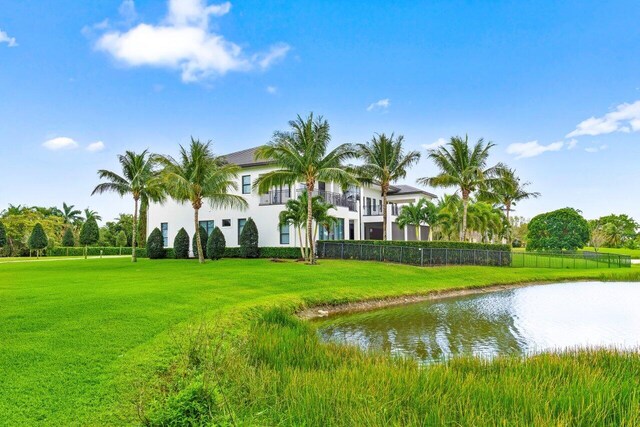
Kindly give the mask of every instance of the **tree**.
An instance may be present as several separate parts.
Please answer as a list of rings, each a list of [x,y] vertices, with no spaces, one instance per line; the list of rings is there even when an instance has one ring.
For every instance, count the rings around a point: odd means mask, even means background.
[[[125,246],[127,246],[128,239],[126,234],[124,230],[121,230],[117,233],[115,242],[117,247],[121,248]]]
[[[473,147],[469,146],[468,135],[463,139],[457,136],[451,138],[449,144],[428,151],[428,158],[432,160],[441,172],[437,176],[418,179],[419,184],[445,188],[456,187],[460,193],[463,205],[462,220],[462,226],[460,232],[460,241],[466,240],[468,206],[471,195],[477,191],[486,188],[491,188],[500,169],[504,167],[501,163],[491,167],[487,167],[489,152],[494,145],[491,141],[485,144],[483,138],[479,139]]]
[[[217,260],[223,258],[226,247],[226,243],[224,235],[220,229],[216,226],[209,237],[207,241],[207,248],[206,252],[209,259],[213,260]]]
[[[102,220],[102,218],[97,212],[97,211],[89,209],[90,208],[85,208],[84,211],[84,220],[87,221],[91,219],[95,220],[96,222]]]
[[[87,247],[96,243],[99,239],[99,228],[95,219],[91,218],[82,225],[80,233],[79,241],[81,245],[85,246],[85,260],[87,257]]]
[[[256,225],[252,218],[249,218],[246,222],[242,230],[240,237],[240,256],[244,258],[259,258],[259,239],[258,230]]]
[[[203,252],[203,256],[207,256],[206,250],[206,246],[208,238],[208,235],[204,227],[200,226],[199,229],[199,233],[194,233],[192,240],[192,249],[194,256],[199,258],[199,252],[200,254],[199,248],[201,248]],[[200,242],[196,240],[199,236]]]
[[[0,223],[0,249],[2,249],[7,243],[7,236],[6,229],[3,223],[1,221]]]
[[[608,238],[607,234],[605,231],[603,226],[597,221],[589,222],[590,232],[590,243],[593,248],[595,252],[598,252],[599,248],[607,242]]]
[[[600,217],[597,221],[602,228],[607,238],[605,244],[610,247],[619,247],[623,245],[628,241],[633,241],[637,235],[637,231],[640,227],[634,219],[625,214],[619,215],[612,214],[606,216]]]
[[[308,251],[308,244],[303,245],[302,230],[306,223],[307,211],[307,201],[306,203],[307,193],[305,192],[298,197],[298,199],[290,199],[286,202],[285,209],[279,213],[278,229],[284,226],[291,226],[297,231],[302,259],[306,259]],[[304,195],[304,202],[302,199]]]
[[[41,211],[30,208],[22,208],[18,210],[7,209],[3,214],[2,221],[6,230],[6,246],[7,250],[5,254],[9,256],[23,256],[29,254],[28,240],[35,225],[40,222],[51,245],[57,245],[60,243],[66,227],[61,216],[57,216],[47,215]]]
[[[174,240],[174,251],[176,259],[185,259],[189,258],[189,238],[188,234],[184,228],[181,228],[178,232]]]
[[[166,155],[159,158],[163,166],[162,177],[170,196],[179,203],[190,202],[194,212],[194,225],[195,233],[199,235],[200,230],[199,221],[199,210],[207,200],[212,208],[246,208],[247,204],[246,200],[239,195],[229,194],[233,190],[237,190],[237,178],[239,170],[238,166],[227,163],[224,158],[214,155],[211,150],[211,141],[204,143],[192,138],[191,143],[188,150],[181,146],[178,160]],[[203,248],[198,246],[199,263],[205,263]],[[199,246],[202,241],[198,235],[197,240]]]
[[[391,184],[406,177],[407,170],[418,162],[421,156],[418,151],[412,151],[405,153],[403,147],[404,138],[401,134],[395,139],[393,133],[388,137],[383,133],[373,137],[371,141],[365,144],[357,144],[357,151],[359,158],[365,163],[357,169],[361,181],[366,184],[377,183],[381,186],[381,192],[383,203],[383,240],[387,240],[387,227],[388,223],[387,200],[388,192]]]
[[[75,238],[71,226],[67,226],[64,233],[62,240],[62,246],[67,247],[71,247],[75,246]]]
[[[565,208],[538,215],[531,220],[528,227],[528,236],[527,250],[552,250],[556,251],[565,250],[575,250],[583,247],[588,243],[590,235],[589,230],[589,226],[587,222],[578,211],[572,208]]]
[[[138,237],[138,241],[140,246],[142,247],[146,246],[147,227],[148,215],[149,201],[146,197],[142,197],[140,205],[139,213],[138,230],[139,228]]]
[[[164,241],[162,233],[159,228],[154,228],[154,229],[147,240],[147,244],[146,248],[147,250],[147,254],[150,259],[161,259],[166,257],[166,252],[164,246]]]
[[[522,200],[526,200],[532,198],[538,198],[541,194],[537,192],[528,192],[527,187],[531,184],[528,182],[521,182],[514,169],[504,167],[498,169],[496,179],[492,180],[491,188],[481,193],[481,198],[501,205],[505,212],[507,222],[510,224],[510,213],[513,207]],[[508,230],[507,235],[507,239],[510,244],[511,234]]]
[[[416,203],[411,202],[407,205],[403,206],[397,218],[398,225],[402,230],[407,226],[411,225],[415,227],[415,234],[416,240],[420,240],[421,238],[420,234],[421,230],[420,226],[425,223],[433,227],[437,218],[437,209],[434,203],[422,198]]]
[[[156,161],[156,157],[151,154],[146,150],[139,154],[131,151],[126,151],[124,155],[119,155],[118,159],[122,169],[122,176],[116,173],[108,170],[98,170],[99,178],[107,181],[100,184],[93,190],[92,194],[101,194],[105,192],[114,192],[118,194],[122,197],[126,195],[131,195],[134,200],[134,209],[132,229],[132,262],[137,262],[136,251],[136,243],[138,212],[138,205],[141,198],[155,202],[159,202],[163,201],[165,197],[161,181],[155,168]]]
[[[63,201],[62,217],[65,224],[75,224],[82,219],[81,216],[82,211],[75,209],[75,205],[68,205]]]
[[[313,112],[305,119],[299,116],[295,120],[289,121],[290,131],[279,131],[275,132],[271,142],[256,151],[256,160],[265,160],[273,162],[278,169],[267,173],[259,177],[254,184],[260,194],[264,194],[274,187],[288,186],[292,187],[298,182],[302,182],[306,187],[306,191],[313,195],[317,181],[333,182],[343,186],[357,183],[357,179],[353,173],[344,167],[344,162],[355,156],[355,149],[349,144],[343,144],[328,152],[328,147],[331,140],[329,123],[321,117],[314,119]],[[313,249],[313,231],[312,197],[308,197],[307,202],[307,215],[306,234],[307,244],[311,249],[305,258],[309,260],[311,264],[315,264],[315,255]]]
[[[37,223],[34,227],[28,241],[28,245],[31,250],[35,250],[38,258],[41,250],[46,248],[48,244],[48,240],[44,230],[41,224]]]

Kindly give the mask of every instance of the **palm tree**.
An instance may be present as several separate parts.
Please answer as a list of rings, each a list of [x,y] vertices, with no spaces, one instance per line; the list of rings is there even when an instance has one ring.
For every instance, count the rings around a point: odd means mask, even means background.
[[[88,208],[84,209],[84,215],[85,213],[84,220],[85,222],[90,220],[91,219],[92,219],[96,221],[101,221],[102,217],[95,211]]]
[[[462,203],[460,197],[456,194],[446,194],[438,200],[437,209],[437,221],[436,219],[438,239],[446,238],[448,240],[453,240],[454,236],[460,237],[462,210]]]
[[[401,134],[395,139],[393,132],[389,137],[383,133],[376,135],[367,144],[356,144],[358,155],[365,163],[358,168],[359,177],[363,183],[369,184],[376,182],[380,185],[383,202],[383,240],[387,240],[387,225],[388,221],[387,204],[387,198],[390,185],[398,180],[406,177],[407,170],[418,162],[421,156],[419,152],[413,151],[405,153],[402,146],[404,139]]]
[[[481,193],[481,197],[490,201],[501,204],[504,209],[506,216],[508,222],[512,209],[518,202],[532,198],[536,198],[542,195],[538,192],[531,192],[527,191],[527,187],[532,183],[528,182],[521,182],[514,169],[504,167],[498,170],[497,176],[492,185],[488,190]]]
[[[307,246],[302,246],[302,230],[306,222],[307,211],[306,198],[306,193],[302,193],[298,199],[290,199],[286,202],[285,209],[280,212],[278,227],[291,226],[297,231],[302,259],[307,259]],[[302,201],[302,196],[305,196],[305,202]]]
[[[190,202],[194,210],[194,225],[199,259],[200,263],[204,263],[205,259],[200,236],[199,211],[206,199],[212,208],[239,208],[244,209],[247,205],[246,199],[238,195],[228,194],[233,190],[237,190],[237,176],[240,168],[236,165],[228,164],[224,158],[213,154],[210,147],[212,142],[203,143],[192,138],[188,150],[181,146],[179,158],[175,159],[169,156],[162,156],[158,159],[163,166],[162,179],[170,196],[175,200],[181,203]]]
[[[460,240],[464,241],[466,237],[468,204],[471,195],[480,189],[491,186],[499,170],[504,167],[500,164],[492,167],[487,167],[488,158],[490,149],[495,145],[491,142],[485,143],[481,137],[471,149],[467,136],[463,139],[457,136],[451,138],[449,144],[428,151],[428,156],[436,165],[440,171],[438,175],[419,179],[417,183],[437,187],[456,187],[460,193],[463,205],[462,224],[460,232]]]
[[[312,113],[305,119],[299,116],[294,120],[289,122],[291,131],[275,131],[272,141],[256,151],[256,160],[268,160],[273,162],[279,169],[267,173],[258,178],[254,184],[260,194],[267,193],[272,187],[293,186],[297,181],[305,184],[307,192],[313,195],[317,181],[327,181],[336,183],[344,186],[357,183],[355,175],[343,167],[344,161],[355,156],[355,152],[351,144],[342,144],[328,153],[328,146],[331,140],[329,124],[319,116],[315,120]],[[307,215],[306,238],[309,245],[313,246],[312,221],[312,203],[313,197],[308,197],[307,202]],[[315,255],[312,249],[308,257],[311,264],[315,264]]]
[[[415,234],[416,240],[420,240],[421,238],[420,234],[421,230],[420,226],[424,223],[428,223],[432,228],[436,221],[437,211],[435,204],[423,198],[414,204],[413,201],[407,205],[403,206],[397,218],[398,225],[402,230],[407,226],[411,225],[415,227]]]
[[[76,205],[68,205],[63,201],[62,217],[65,224],[72,224],[76,223],[81,220],[81,216],[82,212],[78,209],[74,209]]]
[[[117,155],[122,168],[122,175],[108,170],[98,170],[99,177],[107,181],[96,186],[91,195],[109,192],[114,192],[118,194],[122,197],[128,194],[132,196],[134,200],[134,209],[132,231],[132,262],[137,262],[136,251],[136,238],[138,215],[138,205],[141,198],[145,197],[155,202],[162,202],[165,198],[164,191],[157,172],[155,168],[156,162],[156,156],[150,154],[146,149],[140,154],[130,151],[126,151],[124,155]],[[95,213],[86,209],[85,213],[88,219],[90,213],[93,213],[95,219]]]

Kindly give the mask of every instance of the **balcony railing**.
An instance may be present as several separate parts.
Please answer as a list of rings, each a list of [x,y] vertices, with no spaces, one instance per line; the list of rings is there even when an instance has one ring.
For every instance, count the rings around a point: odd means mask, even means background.
[[[285,204],[291,198],[291,194],[290,190],[272,190],[267,193],[260,195],[260,205],[280,205]]]
[[[346,207],[351,211],[356,212],[358,204],[358,196],[353,193],[338,193],[321,190],[316,190],[312,192],[313,197],[318,196],[322,197],[326,202],[337,207]],[[307,190],[305,188],[301,188],[297,190],[299,194],[304,192]]]

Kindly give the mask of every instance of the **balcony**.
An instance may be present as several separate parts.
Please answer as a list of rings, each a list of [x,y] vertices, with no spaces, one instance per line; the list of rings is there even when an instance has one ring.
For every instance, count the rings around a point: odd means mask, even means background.
[[[332,205],[336,207],[345,207],[350,210],[348,211],[357,212],[358,201],[358,197],[355,193],[348,192],[344,194],[342,193],[338,193],[321,190],[316,190],[312,192],[313,197],[320,196],[323,200]],[[307,190],[304,188],[297,189],[298,193],[302,193]]]
[[[291,194],[290,190],[287,189],[283,190],[272,190],[267,193],[260,195],[260,205],[281,205],[285,204],[291,198]]]

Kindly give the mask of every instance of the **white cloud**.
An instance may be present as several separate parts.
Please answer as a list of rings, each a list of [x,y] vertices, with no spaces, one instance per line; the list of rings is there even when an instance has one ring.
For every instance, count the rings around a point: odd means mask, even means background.
[[[537,142],[539,141],[530,141],[530,142],[510,144],[507,148],[507,153],[516,155],[516,159],[535,157],[545,152],[552,151],[557,151],[561,150],[565,143],[561,141],[556,142],[546,145],[542,145]]]
[[[2,43],[6,43],[8,47],[14,47],[18,46],[18,45],[15,38],[14,37],[10,37],[7,33],[1,30],[0,31],[0,44]]]
[[[109,30],[101,36],[96,43],[96,48],[106,52],[123,64],[134,67],[147,66],[180,70],[183,82],[193,82],[234,71],[244,72],[254,69],[266,69],[285,56],[291,48],[287,44],[281,43],[271,46],[268,51],[247,56],[239,45],[227,40],[220,34],[212,32],[209,27],[209,17],[214,16],[219,17],[228,13],[232,7],[229,2],[216,5],[207,5],[206,0],[169,0],[167,17],[157,25],[141,23],[126,31]]]
[[[574,139],[571,139],[571,140],[567,142],[567,150],[571,150],[575,148],[578,144],[578,140]]]
[[[423,144],[422,147],[427,150],[435,149],[446,144],[447,142],[448,141],[444,138],[438,138],[434,143],[428,144]]]
[[[277,94],[278,90],[278,88],[274,86],[267,86],[266,90],[267,92],[268,93],[273,95]]]
[[[137,12],[135,6],[134,0],[123,0],[118,9],[118,11],[121,16],[125,21],[125,22],[129,24],[133,22],[137,19]]]
[[[592,117],[585,120],[577,125],[576,129],[567,135],[568,138],[586,135],[592,136],[617,132],[621,132],[640,131],[640,100],[630,104],[624,103],[617,106],[612,112],[608,113],[601,117]]]
[[[608,145],[601,145],[597,147],[591,147],[585,148],[585,151],[590,153],[594,153],[605,150],[608,148]]]
[[[55,137],[57,138],[50,139],[44,142],[42,146],[48,149],[53,151],[62,150],[73,149],[78,147],[78,143],[71,138],[67,137]]]
[[[86,148],[87,151],[93,152],[102,151],[105,147],[104,143],[101,141],[96,141],[96,142],[89,144]]]
[[[390,105],[390,100],[387,98],[383,99],[381,99],[371,104],[367,107],[367,111],[371,111],[380,109],[383,110],[387,110]]]

